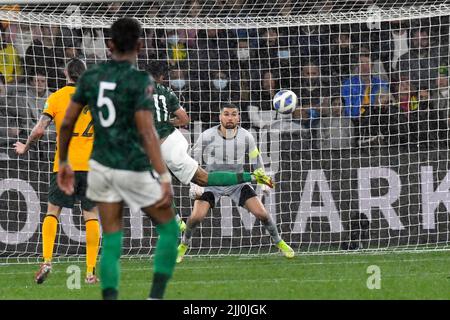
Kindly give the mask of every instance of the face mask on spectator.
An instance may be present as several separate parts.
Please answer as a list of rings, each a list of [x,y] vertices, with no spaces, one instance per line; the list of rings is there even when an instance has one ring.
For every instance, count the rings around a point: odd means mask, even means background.
[[[177,89],[182,89],[186,84],[186,80],[184,79],[174,79],[169,81],[171,87],[173,87]]]
[[[289,50],[279,50],[278,53],[278,57],[283,59],[284,58],[289,58],[290,55]]]
[[[170,36],[167,39],[167,40],[170,44],[175,45],[178,43],[178,36],[175,34]]]
[[[214,86],[218,89],[223,89],[227,86],[228,82],[228,80],[224,79],[214,79],[213,82]]]
[[[237,58],[240,60],[245,60],[249,58],[250,57],[250,53],[249,49],[245,48],[241,49],[240,48],[237,52]]]
[[[441,96],[446,97],[450,96],[449,95],[449,88],[444,88],[446,89],[440,89],[440,92]]]

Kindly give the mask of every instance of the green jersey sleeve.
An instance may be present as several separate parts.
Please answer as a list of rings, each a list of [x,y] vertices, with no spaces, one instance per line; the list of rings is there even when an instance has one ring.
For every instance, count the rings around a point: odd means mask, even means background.
[[[145,73],[140,73],[140,79],[137,79],[136,90],[136,97],[135,111],[142,110],[148,110],[153,111],[154,109],[153,91],[155,90],[153,81],[149,75]]]
[[[178,110],[180,108],[180,104],[179,100],[177,96],[173,91],[174,90],[169,89],[167,100],[167,105],[169,113],[171,114]]]

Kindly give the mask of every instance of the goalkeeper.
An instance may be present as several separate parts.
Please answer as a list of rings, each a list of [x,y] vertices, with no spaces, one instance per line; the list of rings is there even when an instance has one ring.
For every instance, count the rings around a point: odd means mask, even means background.
[[[155,126],[161,141],[161,148],[162,156],[168,168],[171,172],[181,183],[186,184],[193,182],[191,190],[194,192],[200,189],[196,186],[230,186],[252,181],[272,187],[272,181],[270,177],[265,174],[262,167],[254,171],[252,174],[245,172],[237,174],[235,170],[228,170],[208,172],[199,166],[198,162],[190,157],[188,153],[188,143],[181,132],[175,128],[187,125],[190,121],[189,117],[184,109],[180,104],[179,99],[173,91],[163,85],[164,79],[167,72],[165,65],[157,61],[151,61],[148,66],[149,73],[153,76],[156,83],[155,90],[153,97],[155,102],[154,116]],[[182,233],[185,229],[185,224],[177,213],[176,218]]]
[[[76,199],[80,199],[81,207],[86,225],[86,259],[87,269],[85,282],[91,285],[99,281],[94,272],[98,253],[100,234],[100,229],[98,219],[98,212],[94,203],[85,196],[87,184],[88,161],[92,150],[94,137],[91,114],[86,106],[75,127],[73,135],[73,141],[70,148],[70,161],[75,171],[76,186],[74,195],[67,195],[57,187],[56,177],[59,167],[59,161],[58,152],[56,152],[50,182],[48,200],[47,213],[42,225],[43,251],[44,260],[35,276],[35,281],[39,284],[43,283],[52,269],[52,258],[59,216],[63,207],[68,208],[73,208]],[[14,146],[17,154],[22,155],[30,149],[31,145],[35,143],[44,135],[45,131],[53,120],[56,126],[57,136],[60,136],[60,128],[70,100],[75,91],[75,84],[86,68],[84,62],[75,58],[69,61],[64,72],[67,79],[67,85],[49,96],[43,113],[39,121],[33,129],[26,143],[16,142]]]
[[[228,104],[221,107],[220,118],[220,124],[205,131],[200,135],[194,148],[194,159],[204,159],[209,173],[220,170],[232,171],[239,174],[243,172],[246,154],[253,164],[256,160],[258,169],[263,170],[264,166],[260,154],[253,137],[248,131],[239,126],[240,117],[238,107],[232,104]],[[276,226],[252,187],[249,183],[241,183],[237,185],[225,187],[206,187],[201,195],[195,200],[193,211],[186,224],[186,229],[183,235],[181,243],[178,248],[177,262],[181,262],[187,250],[194,231],[207,214],[210,208],[214,208],[215,205],[222,196],[229,196],[235,203],[251,212],[254,216],[260,220],[270,235],[273,241],[286,258],[294,258],[294,250],[281,239]]]

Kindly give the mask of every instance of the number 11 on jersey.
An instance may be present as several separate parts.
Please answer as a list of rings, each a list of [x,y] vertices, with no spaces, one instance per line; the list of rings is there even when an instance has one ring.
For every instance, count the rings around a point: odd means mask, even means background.
[[[156,117],[158,122],[164,121],[164,122],[168,120],[168,112],[166,98],[164,95],[160,95],[154,94],[153,96],[155,105],[156,113]],[[161,109],[159,103],[159,101],[161,101],[162,107],[162,111],[163,115],[161,115]]]

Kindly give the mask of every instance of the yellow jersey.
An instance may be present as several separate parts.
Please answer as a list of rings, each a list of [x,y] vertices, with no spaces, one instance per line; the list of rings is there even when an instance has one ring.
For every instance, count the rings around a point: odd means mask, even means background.
[[[92,117],[88,107],[85,105],[76,123],[73,131],[68,153],[68,160],[71,166],[74,171],[88,171],[89,169],[88,161],[92,152],[94,137]],[[57,146],[54,161],[53,172],[58,172],[59,161],[59,157],[58,153],[60,128],[72,96],[75,92],[75,85],[67,85],[50,95],[47,100],[43,113],[51,117],[55,123],[57,138]]]

